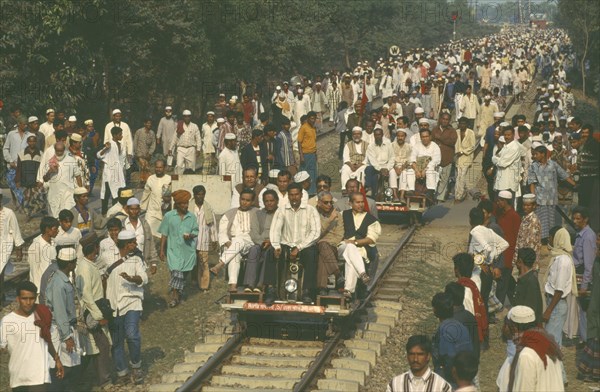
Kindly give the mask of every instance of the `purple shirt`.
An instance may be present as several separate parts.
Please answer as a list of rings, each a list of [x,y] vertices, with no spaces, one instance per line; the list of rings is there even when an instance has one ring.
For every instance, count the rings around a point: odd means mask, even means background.
[[[577,233],[573,251],[574,265],[576,267],[584,265],[584,272],[581,287],[582,290],[587,290],[588,286],[592,280],[592,269],[596,254],[597,247],[596,244],[596,235],[589,225],[588,225]]]

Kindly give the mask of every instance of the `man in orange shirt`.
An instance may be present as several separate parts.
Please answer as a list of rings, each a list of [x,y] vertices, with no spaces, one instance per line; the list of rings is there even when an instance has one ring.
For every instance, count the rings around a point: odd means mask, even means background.
[[[298,141],[300,161],[300,169],[308,172],[311,178],[317,178],[317,157],[316,134],[315,124],[317,115],[315,111],[310,111],[307,115],[307,120],[301,127],[298,134]],[[313,181],[308,191],[310,197],[316,194],[315,184]]]

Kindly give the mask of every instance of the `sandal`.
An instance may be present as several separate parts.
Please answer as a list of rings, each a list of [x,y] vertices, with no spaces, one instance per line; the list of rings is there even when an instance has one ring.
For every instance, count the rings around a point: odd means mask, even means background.
[[[170,308],[172,308],[176,307],[179,303],[179,301],[175,299],[173,299],[173,300],[168,303],[170,304],[168,304]]]

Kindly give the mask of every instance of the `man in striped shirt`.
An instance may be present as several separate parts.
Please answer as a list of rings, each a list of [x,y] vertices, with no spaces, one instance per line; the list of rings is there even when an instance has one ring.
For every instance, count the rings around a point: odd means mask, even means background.
[[[304,273],[303,282],[302,301],[306,303],[312,303],[316,282],[317,259],[316,242],[320,235],[320,219],[316,208],[305,203],[301,203],[302,197],[302,186],[296,182],[288,186],[288,204],[280,206],[276,212],[270,228],[270,238],[274,251],[275,259],[282,257],[291,261],[298,259],[303,266]]]
[[[431,359],[432,344],[429,338],[424,335],[413,335],[408,340],[406,346],[407,360],[410,366],[410,370],[393,378],[387,386],[387,392],[402,392],[417,391],[436,392],[440,391],[447,392],[451,391],[450,385],[439,375],[430,370],[429,363]]]

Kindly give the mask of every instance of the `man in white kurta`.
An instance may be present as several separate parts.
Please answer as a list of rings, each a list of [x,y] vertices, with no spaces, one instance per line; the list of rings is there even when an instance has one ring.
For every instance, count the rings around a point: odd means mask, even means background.
[[[29,280],[34,283],[36,287],[40,287],[42,275],[50,265],[56,258],[56,252],[54,240],[58,232],[59,222],[54,218],[48,217],[44,217],[40,225],[43,232],[33,240],[28,249],[28,255],[27,259],[30,267],[29,274]]]
[[[460,110],[463,116],[469,120],[468,125],[470,129],[475,129],[475,125],[477,117],[480,111],[480,107],[478,99],[476,95],[472,93],[472,90],[470,86],[467,86],[466,94],[462,96],[460,103]]]
[[[150,227],[154,237],[160,238],[161,236],[158,230],[163,217],[161,206],[162,202],[163,192],[168,188],[171,183],[171,176],[166,174],[165,173],[165,162],[159,159],[155,163],[155,174],[151,175],[147,180],[141,200],[141,208],[146,211],[145,218]]]
[[[125,177],[126,151],[121,142],[123,133],[116,130],[112,140],[105,143],[105,147],[97,153],[97,158],[101,160],[104,165],[103,170],[101,192],[100,196],[103,201],[103,212],[106,213],[105,207],[107,207],[109,196],[114,200],[118,198],[118,192],[119,188],[125,187]]]
[[[181,125],[181,129],[177,131],[172,141],[170,151],[177,149],[177,158],[176,169],[179,174],[183,174],[186,169],[189,170],[195,171],[196,167],[196,153],[200,153],[202,146],[202,140],[198,126],[195,123],[191,122],[191,111],[187,110],[183,110],[183,122]]]
[[[78,163],[74,157],[66,153],[65,146],[62,142],[55,143],[55,155],[49,159],[43,170],[43,179],[47,186],[48,214],[56,218],[61,210],[65,209],[69,210],[76,204],[73,197],[75,186],[82,186],[81,172]]]
[[[118,109],[114,109],[112,113],[112,121],[108,123],[105,127],[104,132],[104,144],[112,140],[111,129],[114,127],[120,127],[123,131],[122,146],[129,162],[133,157],[133,141],[132,134],[130,128],[127,123],[121,121],[122,115],[121,111]]]
[[[367,166],[365,169],[366,183],[366,187],[371,189],[373,198],[378,194],[378,184],[381,177],[389,177],[389,171],[394,167],[394,155],[390,140],[383,137],[383,129],[377,127],[374,131],[374,142],[368,145],[366,154]]]
[[[415,173],[415,177],[413,178],[408,177],[408,183],[409,189],[414,189],[414,183],[416,178],[425,178],[426,186],[427,190],[434,190],[436,189],[439,176],[437,169],[441,161],[441,152],[439,146],[431,140],[431,132],[427,129],[420,131],[420,138],[421,142],[412,146],[412,150],[410,160],[413,169]],[[418,170],[417,163],[418,159],[427,157],[431,158],[430,159],[425,168]]]
[[[165,109],[165,116],[160,119],[157,130],[157,135],[156,135],[158,143],[163,145],[162,146],[164,156],[168,156],[170,150],[171,144],[175,134],[177,125],[172,115],[172,107],[168,105]]]
[[[13,247],[17,247],[17,260],[20,261],[22,257],[21,247],[24,243],[16,216],[12,210],[2,205],[2,194],[0,190],[0,280],[0,289],[2,286],[4,269],[8,262],[13,250]]]
[[[225,137],[225,147],[219,155],[218,161],[219,165],[219,174],[227,178],[223,181],[230,181],[231,190],[233,190],[236,185],[242,182],[242,169],[237,150],[237,139],[234,133],[228,133]]]
[[[298,89],[296,98],[292,105],[292,114],[293,118],[296,123],[300,124],[300,118],[308,113],[311,109],[311,100],[309,96],[304,94],[304,90],[302,88]]]
[[[392,145],[392,149],[394,156],[394,166],[389,173],[389,182],[393,192],[395,200],[404,200],[404,192],[407,190],[414,190],[414,172],[410,166],[410,159],[412,151],[412,146],[406,142],[407,128],[399,128],[396,132],[396,138]],[[412,178],[411,182],[412,188],[409,186],[408,177]],[[398,189],[400,189],[400,198],[398,194]]]
[[[203,169],[204,173],[209,174],[213,174],[215,169],[216,162],[215,155],[215,141],[213,136],[213,132],[218,129],[218,125],[215,119],[215,114],[212,110],[207,113],[207,120],[202,126],[201,132],[202,140],[202,151],[204,156]]]
[[[500,123],[505,141],[503,148],[492,157],[492,162],[497,168],[497,172],[494,185],[494,191],[509,190],[519,195],[520,191],[519,183],[521,174],[521,161],[522,149],[520,143],[514,139],[514,130],[508,122]]]
[[[367,161],[366,156],[369,143],[363,140],[362,139],[363,129],[357,126],[352,129],[352,140],[345,144],[343,151],[343,161],[344,163],[340,171],[341,177],[341,184],[345,187],[346,182],[351,178],[357,178],[364,186],[365,180],[364,172],[367,165]]]

